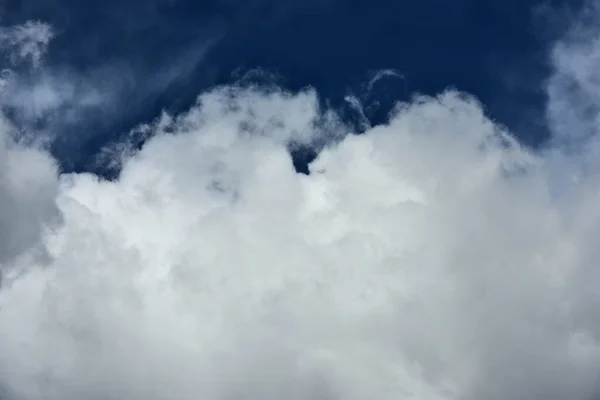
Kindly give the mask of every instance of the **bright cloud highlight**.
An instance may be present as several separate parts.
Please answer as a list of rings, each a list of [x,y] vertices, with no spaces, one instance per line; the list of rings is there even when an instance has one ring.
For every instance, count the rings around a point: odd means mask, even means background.
[[[90,174],[58,174],[55,161],[43,151],[16,142],[13,128],[6,120],[0,130],[0,266],[3,274],[0,302],[0,395],[9,400],[70,399],[379,399],[591,400],[600,395],[600,353],[599,292],[600,176],[598,169],[580,167],[581,154],[536,153],[521,148],[505,131],[486,118],[477,100],[452,91],[398,105],[389,123],[353,136],[332,110],[320,109],[314,91],[297,94],[253,88],[222,87],[200,96],[197,105],[178,117],[166,115],[139,129],[152,138],[136,153],[123,146],[120,178],[110,182]],[[291,143],[308,144],[331,138],[306,175],[295,173],[287,147]],[[558,179],[553,171],[560,169],[578,182]],[[557,89],[548,109],[557,110],[553,101],[567,97]]]

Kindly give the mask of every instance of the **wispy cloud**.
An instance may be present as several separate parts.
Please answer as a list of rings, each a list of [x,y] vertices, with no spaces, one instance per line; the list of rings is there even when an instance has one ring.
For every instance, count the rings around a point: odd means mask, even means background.
[[[50,42],[54,36],[51,26],[45,23],[38,21],[28,21],[24,24],[7,27],[0,27],[0,51],[8,53],[12,64],[19,64],[25,62],[29,62],[34,67],[38,67],[40,64]]]

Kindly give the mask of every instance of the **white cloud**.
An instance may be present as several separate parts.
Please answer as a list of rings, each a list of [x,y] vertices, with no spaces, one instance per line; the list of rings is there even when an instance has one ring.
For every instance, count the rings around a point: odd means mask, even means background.
[[[600,29],[597,21],[600,14],[600,2],[588,2],[581,12],[579,18],[564,37],[553,47],[552,60],[555,72],[549,80],[547,89],[549,98],[547,115],[554,134],[554,139],[562,144],[566,144],[579,150],[592,145],[596,148],[593,152],[598,152],[598,128],[600,124],[599,114],[600,110],[600,73],[597,67],[600,62]]]
[[[106,79],[106,71],[94,71],[85,77],[80,73],[63,68],[50,68],[42,64],[47,48],[54,36],[51,26],[40,21],[28,21],[23,24],[5,27],[0,26],[0,57],[0,67],[5,67],[0,72],[0,112],[10,111],[12,122],[18,124],[22,131],[26,129],[28,138],[37,141],[48,139],[56,134],[56,130],[77,122],[83,117],[84,111],[95,110],[97,114],[101,114],[101,105],[106,110],[115,100],[115,87],[122,83],[125,74],[121,70],[118,78]],[[40,132],[40,121],[43,127]],[[39,127],[34,130],[34,125]]]
[[[155,101],[158,95],[168,89],[178,80],[190,75],[197,67],[205,62],[205,57],[212,47],[221,40],[225,32],[223,28],[210,26],[185,48],[175,50],[158,65],[148,67],[125,59],[114,59],[79,69],[58,63],[44,63],[44,56],[48,46],[55,36],[50,25],[37,21],[28,21],[23,24],[0,28],[0,111],[10,115],[12,121],[19,126],[28,139],[51,141],[60,140],[74,144],[86,142],[95,132],[91,127],[103,126],[106,130],[120,120],[129,119],[124,115],[131,113],[143,114],[143,107]],[[128,33],[133,27],[127,27]]]
[[[600,324],[596,316],[600,301],[595,285],[599,278],[600,176],[596,167],[581,173],[580,154],[535,154],[522,149],[484,115],[478,102],[452,91],[399,106],[389,124],[369,129],[364,135],[339,137],[344,128],[331,111],[318,109],[314,92],[295,95],[251,89],[223,88],[201,96],[197,105],[182,116],[164,116],[148,128],[154,135],[139,153],[126,155],[119,180],[108,182],[89,174],[57,175],[54,161],[40,150],[15,144],[7,123],[0,130],[0,200],[8,199],[0,209],[0,230],[11,246],[0,247],[3,286],[0,292],[0,385],[9,400],[126,398],[131,399],[399,399],[591,399],[599,394]],[[285,145],[291,141],[310,143],[328,134],[334,139],[311,165],[311,176],[295,174]],[[564,184],[553,172],[563,169],[577,176],[577,184],[557,195]]]
[[[19,64],[25,61],[30,63],[35,67],[39,66],[42,59],[50,42],[54,36],[51,26],[45,23],[38,21],[27,21],[26,23],[8,27],[0,27],[0,50],[9,52],[10,60],[15,64]]]
[[[59,214],[54,202],[58,191],[57,167],[55,161],[48,155],[33,148],[27,148],[15,142],[12,134],[14,129],[5,119],[0,117],[0,266],[9,259],[24,251],[35,247],[40,237],[42,227],[55,221]]]
[[[41,266],[25,253],[4,265],[10,271],[30,271],[16,281],[8,271],[0,298],[0,359],[5,368],[0,378],[14,399],[63,398],[264,398],[387,398],[586,399],[594,389],[600,360],[597,324],[592,317],[593,291],[581,291],[597,271],[598,252],[592,238],[600,226],[592,192],[571,197],[569,209],[559,208],[548,193],[543,160],[512,146],[500,146],[498,128],[484,117],[478,104],[451,93],[403,107],[389,124],[332,145],[312,164],[312,176],[296,175],[285,147],[286,139],[321,131],[313,94],[295,96],[236,90],[207,94],[187,115],[155,125],[177,131],[176,135],[156,133],[142,151],[126,161],[119,181],[107,182],[86,174],[61,176],[57,203],[64,222],[42,236],[48,256]]]

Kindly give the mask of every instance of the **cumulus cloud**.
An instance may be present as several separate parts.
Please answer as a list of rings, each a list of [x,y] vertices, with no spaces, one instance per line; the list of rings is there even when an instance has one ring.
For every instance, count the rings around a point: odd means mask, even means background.
[[[57,221],[59,214],[54,202],[58,191],[57,163],[49,155],[34,148],[26,147],[14,141],[13,128],[5,119],[0,118],[0,279],[4,263],[24,251],[35,249],[39,249],[38,244],[44,226],[48,226]]]
[[[361,135],[353,135],[332,110],[321,109],[313,91],[296,94],[256,88],[222,87],[200,96],[196,105],[182,115],[165,115],[138,130],[151,139],[137,152],[124,145],[119,178],[110,182],[91,174],[58,174],[53,159],[41,150],[17,144],[7,122],[0,129],[0,200],[1,266],[4,276],[0,297],[0,386],[9,400],[66,399],[324,399],[556,399],[591,400],[600,395],[600,324],[596,317],[600,301],[595,285],[599,277],[600,173],[589,167],[567,193],[554,173],[561,168],[580,173],[579,153],[534,152],[521,148],[508,133],[487,119],[476,99],[451,91],[397,105],[388,124],[369,128]],[[331,139],[305,175],[295,173],[287,145],[321,141]],[[558,114],[552,99],[548,110],[558,133],[567,102]],[[553,97],[569,100],[554,87]]]
[[[0,265],[23,251],[36,248],[41,235],[42,227],[55,219],[58,215],[58,210],[53,203],[58,192],[58,180],[56,163],[51,157],[32,146],[28,147],[18,142],[19,129],[8,120],[3,113],[3,104],[4,94],[13,83],[14,74],[10,69],[4,69],[0,74]],[[0,27],[0,50],[10,55],[13,66],[23,62],[32,62],[34,67],[38,65],[53,34],[51,28],[46,24],[39,22],[29,22],[23,25],[10,27]],[[2,271],[0,267],[0,282],[2,279]]]

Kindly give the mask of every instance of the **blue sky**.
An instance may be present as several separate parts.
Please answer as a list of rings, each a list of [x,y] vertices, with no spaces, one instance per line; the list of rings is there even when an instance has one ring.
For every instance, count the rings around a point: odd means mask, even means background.
[[[548,48],[566,27],[566,16],[580,8],[577,0],[556,2],[479,0],[367,1],[312,0],[301,4],[290,1],[277,2],[269,0],[225,1],[156,0],[152,1],[56,1],[12,0],[4,9],[4,24],[10,24],[36,18],[50,23],[57,34],[49,49],[46,62],[51,67],[111,86],[115,101],[123,104],[109,119],[84,126],[73,124],[68,129],[92,131],[76,141],[71,134],[68,143],[56,143],[56,151],[64,161],[66,168],[86,169],[87,158],[107,140],[143,121],[151,120],[161,109],[182,110],[192,104],[198,94],[209,87],[234,81],[248,71],[259,68],[279,76],[279,83],[294,90],[307,86],[315,87],[322,98],[338,108],[344,108],[344,96],[352,92],[364,100],[369,118],[375,123],[383,121],[394,102],[407,99],[415,93],[435,94],[449,87],[468,92],[478,97],[491,117],[508,126],[527,145],[540,145],[548,136],[544,121],[545,83],[549,73]],[[395,71],[401,78],[387,79],[366,95],[365,86],[376,73],[383,69]]]

